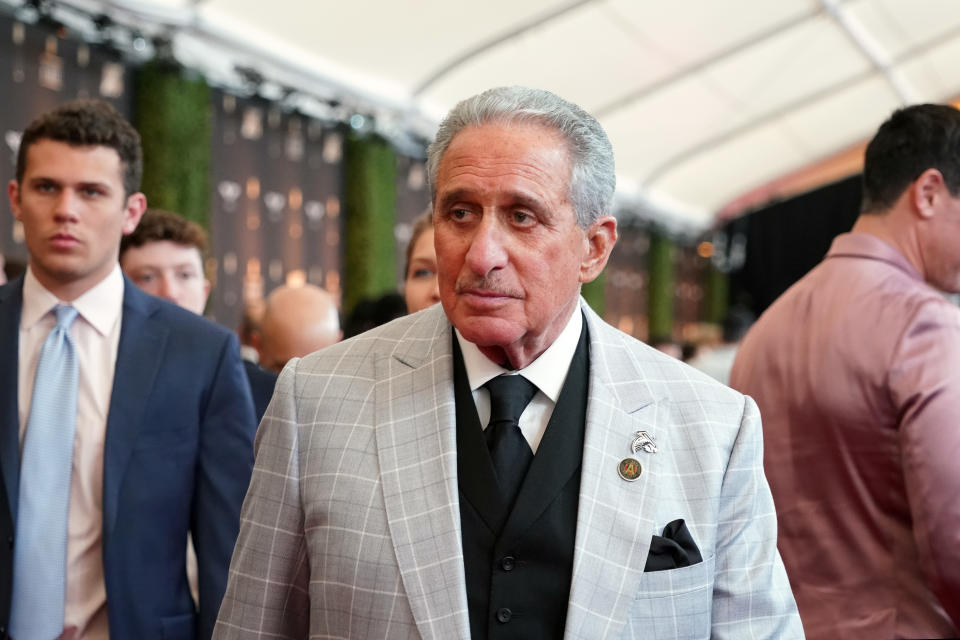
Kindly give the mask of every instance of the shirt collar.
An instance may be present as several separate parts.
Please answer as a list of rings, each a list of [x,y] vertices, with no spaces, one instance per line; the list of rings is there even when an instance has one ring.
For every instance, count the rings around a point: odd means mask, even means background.
[[[923,276],[917,269],[902,253],[889,243],[877,236],[870,233],[858,232],[848,232],[835,237],[827,254],[827,258],[836,257],[853,256],[884,261],[902,270],[915,279],[923,281]]]
[[[501,367],[487,358],[476,345],[468,341],[455,329],[456,336],[462,353],[471,391],[476,391],[492,378],[507,373],[518,373],[531,382],[556,404],[581,334],[583,321],[582,314],[577,304],[566,325],[557,338],[540,356],[526,367],[518,371],[510,371]]]
[[[108,335],[121,315],[123,299],[124,281],[118,263],[107,277],[70,303],[87,322],[101,335]],[[28,267],[24,280],[23,293],[23,305],[21,317],[21,328],[28,329],[32,327],[61,302],[58,298],[43,286]]]

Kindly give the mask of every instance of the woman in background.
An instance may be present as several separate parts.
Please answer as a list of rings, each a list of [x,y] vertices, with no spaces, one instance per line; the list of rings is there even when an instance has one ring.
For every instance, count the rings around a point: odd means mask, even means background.
[[[404,296],[408,312],[415,313],[440,301],[438,290],[436,255],[434,247],[434,234],[431,211],[427,211],[414,221],[410,241],[407,247],[404,289]]]

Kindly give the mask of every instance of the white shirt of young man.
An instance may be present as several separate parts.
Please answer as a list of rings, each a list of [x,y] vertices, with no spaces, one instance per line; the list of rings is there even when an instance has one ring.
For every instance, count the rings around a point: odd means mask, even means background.
[[[536,359],[525,368],[515,371],[504,369],[487,358],[476,345],[468,341],[456,330],[456,336],[463,356],[466,373],[481,424],[485,430],[490,418],[490,405],[489,392],[483,385],[491,379],[504,373],[521,375],[536,386],[538,390],[519,418],[519,426],[532,451],[536,453],[559,397],[581,334],[583,320],[579,305],[573,311],[565,327],[555,341]]]
[[[102,487],[105,435],[121,326],[124,282],[118,264],[106,278],[71,303],[78,311],[78,316],[69,330],[77,351],[79,378],[76,427],[72,467],[67,546],[65,628],[77,627],[78,636],[87,639],[109,639],[102,551]],[[19,334],[18,409],[21,455],[39,356],[44,341],[55,325],[55,316],[50,312],[60,301],[40,284],[29,268],[24,279],[22,312]]]

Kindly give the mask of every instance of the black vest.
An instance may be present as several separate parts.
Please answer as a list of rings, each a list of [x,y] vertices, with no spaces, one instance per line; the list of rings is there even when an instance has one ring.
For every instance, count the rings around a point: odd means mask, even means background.
[[[586,411],[589,367],[588,335],[585,321],[581,336],[556,405],[511,512],[500,502],[493,467],[476,411],[456,336],[453,336],[455,394],[457,422],[457,453],[461,524],[471,638],[515,639],[562,638],[571,584]]]

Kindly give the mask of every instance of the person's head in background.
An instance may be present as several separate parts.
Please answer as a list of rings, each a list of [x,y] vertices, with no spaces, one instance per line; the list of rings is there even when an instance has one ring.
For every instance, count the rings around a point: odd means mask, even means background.
[[[120,248],[120,263],[123,270],[137,286],[150,294],[170,301],[197,314],[203,314],[211,286],[203,271],[207,251],[207,237],[203,229],[197,224],[173,213],[156,209],[147,209],[133,233],[123,237]]]
[[[111,104],[98,100],[84,99],[71,101],[44,113],[31,122],[24,131],[17,153],[16,176],[8,185],[8,195],[13,216],[21,223],[29,258],[29,270],[41,285],[63,302],[71,302],[101,282],[116,268],[120,239],[134,230],[146,207],[146,198],[139,190],[142,173],[142,152],[139,133]]]
[[[376,298],[366,298],[358,302],[351,313],[346,318],[343,329],[345,338],[349,338],[384,324],[407,314],[408,308],[403,297],[399,293],[389,292]]]
[[[337,342],[342,338],[336,301],[328,292],[314,285],[306,284],[295,287],[286,285],[277,288],[268,296],[260,328],[258,346],[260,366],[278,373],[288,361],[295,357],[301,357]]]
[[[434,234],[432,216],[432,211],[428,210],[414,221],[410,240],[406,250],[406,259],[404,275],[404,297],[408,312],[413,313],[426,308],[440,301],[437,277],[437,260],[434,245]]]
[[[256,363],[260,361],[257,347],[259,340],[260,328],[264,312],[265,302],[261,297],[253,300],[248,300],[244,305],[243,313],[237,331],[238,336],[241,346],[241,352],[243,359]]]
[[[677,359],[682,359],[683,353],[683,349],[682,345],[670,336],[665,336],[659,335],[657,336],[652,336],[648,341],[649,346],[653,347],[658,350]]]
[[[896,247],[917,269],[927,283],[944,292],[960,293],[960,111],[949,105],[921,104],[898,109],[881,126],[865,150],[861,212],[852,231],[872,233]]]

